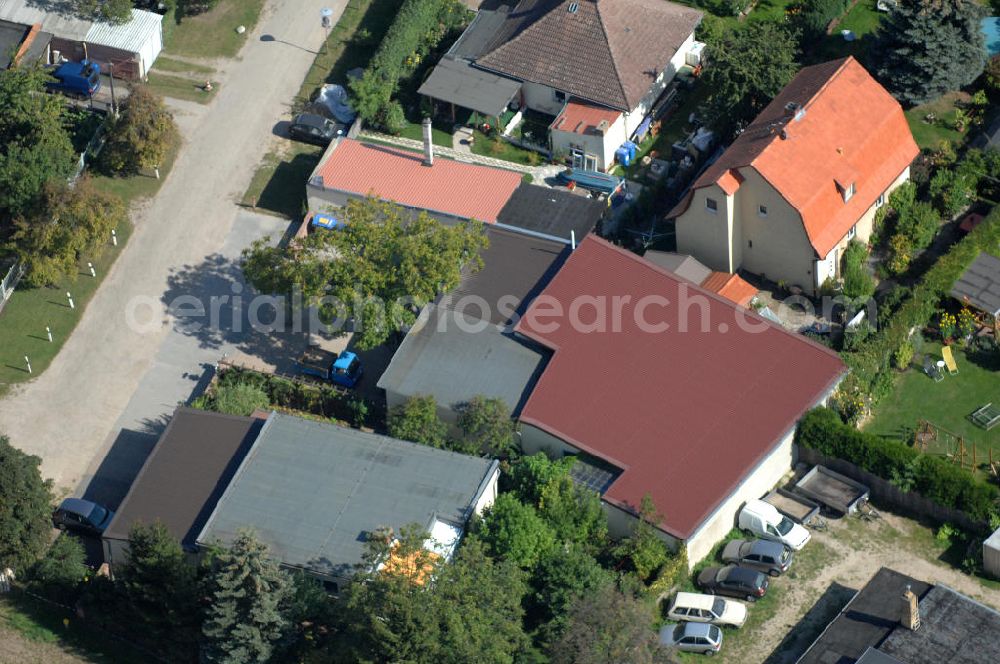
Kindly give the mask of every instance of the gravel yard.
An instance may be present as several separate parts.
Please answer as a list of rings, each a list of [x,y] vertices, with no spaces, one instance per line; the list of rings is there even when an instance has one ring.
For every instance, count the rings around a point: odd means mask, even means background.
[[[949,550],[949,545],[936,540],[932,529],[915,521],[883,511],[881,520],[867,523],[853,516],[829,521],[829,529],[824,532],[813,531],[813,539],[797,557],[788,576],[773,580],[767,598],[750,608],[749,620],[742,630],[726,630],[722,652],[713,661],[741,663],[793,664],[829,622],[880,567],[886,566],[931,583],[942,583],[985,604],[1000,609],[1000,583],[966,575],[952,563],[962,553]],[[683,661],[700,661],[700,655],[683,655]]]

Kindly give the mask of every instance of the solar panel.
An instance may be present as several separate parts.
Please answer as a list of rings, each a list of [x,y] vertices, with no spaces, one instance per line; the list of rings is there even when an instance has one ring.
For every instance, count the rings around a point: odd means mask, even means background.
[[[620,470],[598,459],[584,455],[576,455],[576,460],[570,471],[570,477],[579,485],[585,487],[602,495],[620,474]]]

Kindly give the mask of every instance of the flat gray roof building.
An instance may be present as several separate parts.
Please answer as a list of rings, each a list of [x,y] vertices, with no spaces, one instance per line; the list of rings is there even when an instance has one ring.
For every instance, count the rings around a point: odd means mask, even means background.
[[[950,294],[958,300],[992,316],[1000,315],[1000,258],[981,252],[954,284]]]
[[[232,541],[240,529],[251,528],[285,566],[302,569],[321,578],[341,582],[349,580],[362,562],[367,536],[381,526],[397,528],[416,522],[437,537],[451,536],[453,540],[430,547],[447,557],[470,516],[492,503],[496,490],[498,461],[463,455],[348,428],[272,412],[198,538],[199,545]]]
[[[497,324],[431,304],[425,307],[395,354],[389,366],[376,385],[386,391],[387,404],[391,408],[417,395],[432,395],[438,403],[440,416],[448,421],[455,421],[455,409],[477,395],[502,399],[513,413],[517,413],[544,367],[545,355],[525,342],[502,330]]]

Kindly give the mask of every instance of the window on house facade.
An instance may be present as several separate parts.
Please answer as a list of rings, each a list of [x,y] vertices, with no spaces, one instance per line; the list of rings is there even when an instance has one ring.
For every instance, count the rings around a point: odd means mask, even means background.
[[[768,209],[767,206],[763,205],[759,205],[758,208],[758,213],[760,217],[767,217],[768,213]]]
[[[748,248],[752,248],[752,240],[748,240]]]
[[[718,208],[716,199],[711,198],[706,198],[706,209],[711,212],[716,212]]]
[[[877,208],[882,206],[885,202],[885,194],[883,193],[884,194],[880,194],[876,201],[876,206]]]
[[[856,236],[856,232],[857,226],[855,225],[850,228],[850,229],[847,234],[847,238],[848,240],[852,239]]]
[[[554,90],[553,93],[554,99],[559,102],[566,102],[566,93],[559,90]]]

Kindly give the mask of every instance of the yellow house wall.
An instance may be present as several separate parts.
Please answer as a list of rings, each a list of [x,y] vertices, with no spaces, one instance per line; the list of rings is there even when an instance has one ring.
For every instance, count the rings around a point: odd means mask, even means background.
[[[733,202],[718,185],[711,185],[692,191],[692,199],[687,210],[676,219],[676,239],[678,252],[692,255],[711,269],[720,271],[733,272],[739,267],[738,256],[733,256],[734,241],[741,238],[733,236]],[[717,210],[713,212],[707,209],[705,201],[712,197],[717,203]]]

